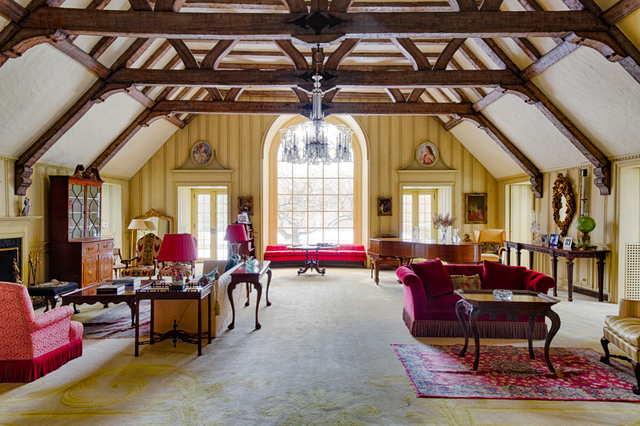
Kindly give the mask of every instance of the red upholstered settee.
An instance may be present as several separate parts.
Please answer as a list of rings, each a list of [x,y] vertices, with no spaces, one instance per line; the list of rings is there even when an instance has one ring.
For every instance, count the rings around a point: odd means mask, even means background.
[[[530,290],[546,294],[549,289],[554,286],[554,281],[551,277],[523,267],[502,265],[497,263],[484,261],[484,265],[444,265],[437,259],[429,262],[412,264],[398,268],[396,274],[403,284],[405,298],[404,303],[403,318],[412,335],[418,337],[463,337],[464,333],[455,311],[455,306],[460,298],[455,292],[450,275],[462,275],[466,276],[479,275],[482,289]],[[508,321],[506,315],[500,314],[493,320],[486,313],[478,318],[478,330],[481,338],[496,338],[527,339],[528,316],[522,314],[517,321]],[[538,317],[534,328],[533,339],[545,339],[547,334],[547,327],[543,317]]]
[[[326,250],[319,250],[318,255],[320,263],[324,265],[366,266],[366,253],[363,245],[347,244],[340,244],[338,249]],[[268,260],[272,262],[271,266],[285,266],[283,265],[299,266],[304,262],[306,254],[304,250],[291,250],[287,249],[287,245],[267,245],[264,255],[264,260]],[[309,251],[309,256],[315,257],[315,251]]]

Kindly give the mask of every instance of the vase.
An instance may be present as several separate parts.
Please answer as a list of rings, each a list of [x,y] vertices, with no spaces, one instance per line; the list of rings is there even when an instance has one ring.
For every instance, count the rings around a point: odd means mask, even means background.
[[[413,238],[417,240],[419,239],[420,233],[418,225],[413,228]]]
[[[459,235],[458,234],[458,229],[456,228],[457,229],[452,229],[452,233],[451,240],[452,244],[459,244],[461,241],[461,239]]]
[[[441,244],[442,242],[443,244],[447,242],[447,239],[448,227],[442,227],[440,228],[439,228],[441,240]]]

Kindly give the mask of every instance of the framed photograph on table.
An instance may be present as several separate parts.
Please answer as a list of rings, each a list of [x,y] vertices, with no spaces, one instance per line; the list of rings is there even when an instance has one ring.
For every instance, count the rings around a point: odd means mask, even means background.
[[[392,198],[390,197],[378,197],[378,216],[392,216]]]
[[[541,234],[541,243],[543,246],[547,246],[549,243],[549,235],[547,234]]]
[[[487,193],[465,193],[465,224],[487,224]]]
[[[559,234],[550,234],[549,241],[549,245],[553,247],[554,246],[558,247],[557,246],[559,241]]]
[[[566,250],[572,250],[572,246],[573,238],[571,237],[565,237],[564,240],[563,245],[563,249]]]

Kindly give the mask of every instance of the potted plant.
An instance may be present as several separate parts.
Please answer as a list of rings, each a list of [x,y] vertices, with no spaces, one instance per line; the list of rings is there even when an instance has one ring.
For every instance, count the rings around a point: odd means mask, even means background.
[[[433,225],[440,231],[441,241],[442,243],[446,243],[448,229],[454,224],[457,219],[456,217],[452,217],[449,212],[445,214],[439,213],[433,217]]]

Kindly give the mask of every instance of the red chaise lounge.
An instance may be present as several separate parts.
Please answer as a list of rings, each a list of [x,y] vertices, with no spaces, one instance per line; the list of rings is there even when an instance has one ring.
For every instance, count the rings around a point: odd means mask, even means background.
[[[463,337],[464,333],[455,311],[455,306],[460,298],[454,291],[454,285],[450,276],[455,276],[458,282],[481,282],[481,289],[530,290],[546,294],[554,285],[554,279],[541,273],[518,266],[509,266],[485,261],[483,265],[444,265],[437,259],[433,261],[412,264],[398,268],[396,274],[403,284],[405,299],[404,303],[403,318],[412,335],[418,337]],[[522,314],[517,321],[508,321],[506,315],[500,314],[494,319],[490,319],[487,313],[478,318],[478,330],[481,338],[493,338],[527,339],[528,317]],[[547,327],[543,317],[537,317],[532,339],[545,339],[547,334]],[[458,278],[461,276],[470,277],[478,274],[479,279]]]
[[[82,339],[83,327],[81,323],[69,319],[75,310],[70,306],[60,307],[36,316],[26,287],[19,284],[0,282],[0,383],[31,382],[59,368],[69,361],[82,355]]]

